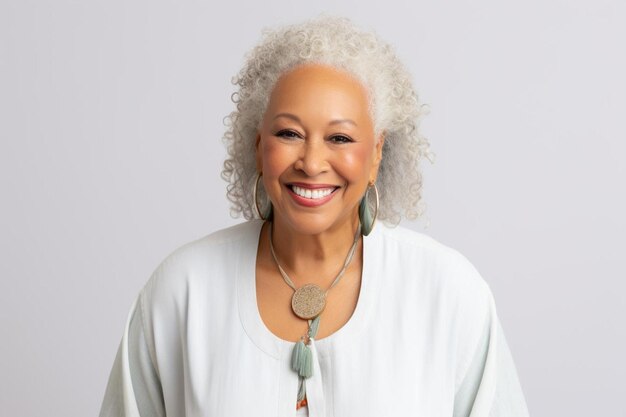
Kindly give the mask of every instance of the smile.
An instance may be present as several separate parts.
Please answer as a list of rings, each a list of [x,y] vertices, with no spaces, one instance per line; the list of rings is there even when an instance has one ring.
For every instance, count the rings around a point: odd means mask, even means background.
[[[341,187],[327,184],[309,184],[299,183],[295,184],[294,183],[286,185],[288,192],[292,199],[297,205],[312,208],[324,205],[334,198],[337,194],[336,191]]]
[[[326,197],[332,193],[337,187],[319,188],[305,188],[291,184],[290,188],[294,193],[300,197],[308,199],[317,200]]]

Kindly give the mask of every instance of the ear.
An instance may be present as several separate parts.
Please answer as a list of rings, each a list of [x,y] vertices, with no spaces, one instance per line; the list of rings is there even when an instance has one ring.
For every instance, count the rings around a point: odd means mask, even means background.
[[[382,153],[384,145],[385,139],[385,132],[382,132],[379,136],[375,146],[376,148],[376,163],[379,164],[382,160]]]
[[[382,132],[379,136],[375,146],[374,161],[370,175],[370,183],[374,183],[376,180],[380,164],[382,160],[383,155],[382,153],[384,145],[385,139],[385,132]]]
[[[257,172],[262,172],[262,161],[261,140],[261,136],[259,131],[257,131],[257,134],[255,140],[255,152],[256,164]]]

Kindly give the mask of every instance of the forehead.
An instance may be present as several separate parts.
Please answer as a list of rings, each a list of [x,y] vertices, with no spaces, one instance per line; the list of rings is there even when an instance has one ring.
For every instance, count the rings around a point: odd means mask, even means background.
[[[284,74],[280,77],[271,93],[267,111],[273,113],[288,111],[314,112],[321,115],[328,113],[334,117],[341,116],[346,116],[361,118],[365,117],[369,118],[369,100],[366,88],[353,76],[341,70],[328,66],[316,64],[306,64],[298,67]]]

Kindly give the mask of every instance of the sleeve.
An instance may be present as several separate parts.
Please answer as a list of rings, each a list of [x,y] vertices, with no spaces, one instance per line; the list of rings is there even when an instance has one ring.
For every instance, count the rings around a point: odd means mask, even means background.
[[[514,363],[499,320],[496,314],[495,305],[492,294],[488,290],[489,302],[488,313],[479,339],[464,376],[456,390],[453,417],[528,417],[529,414]]]
[[[152,361],[144,333],[142,312],[141,294],[133,304],[130,310],[122,339],[117,352],[109,378],[99,416],[104,417],[165,417],[165,410],[162,390],[157,371]]]

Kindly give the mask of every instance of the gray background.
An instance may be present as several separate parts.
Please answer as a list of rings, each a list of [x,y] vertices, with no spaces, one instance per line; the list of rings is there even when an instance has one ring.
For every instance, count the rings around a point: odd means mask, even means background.
[[[223,181],[218,177],[225,152],[221,142],[222,118],[232,109],[230,80],[242,64],[244,54],[259,39],[261,27],[292,22],[327,11],[345,15],[391,42],[411,70],[421,98],[433,109],[422,125],[438,158],[434,165],[424,165],[427,218],[407,225],[461,251],[475,264],[493,290],[532,416],[625,416],[626,368],[624,237],[626,233],[624,180],[626,81],[624,2],[598,1],[466,1],[444,2],[280,1],[217,4],[206,1],[0,1],[0,168],[1,194],[0,335],[0,416],[96,416],[130,305],[158,263],[178,246],[241,220],[230,219]]]

